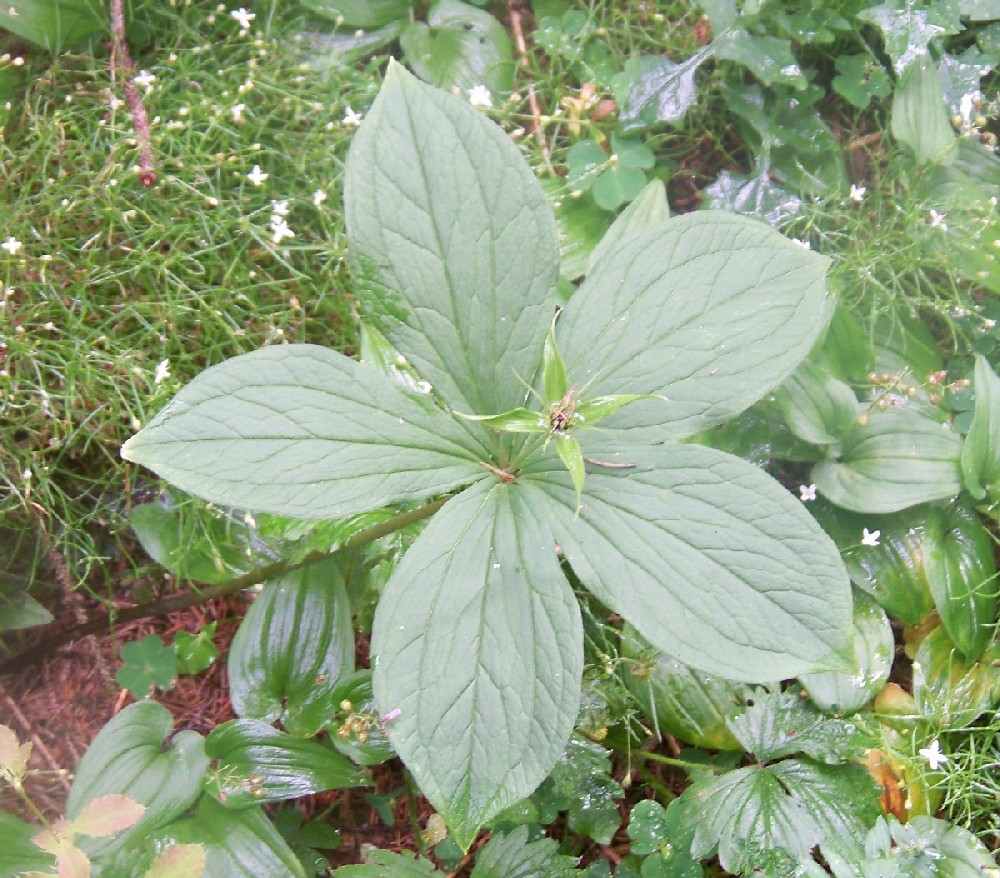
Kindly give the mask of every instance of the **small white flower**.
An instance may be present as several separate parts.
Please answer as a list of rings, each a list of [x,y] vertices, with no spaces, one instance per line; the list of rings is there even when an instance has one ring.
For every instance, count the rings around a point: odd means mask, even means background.
[[[492,98],[489,89],[483,85],[477,85],[468,91],[468,98],[471,105],[481,107],[492,108]]]
[[[817,497],[817,487],[814,483],[809,485],[799,485],[800,499],[803,502],[815,501]]]
[[[243,122],[244,120],[243,112],[246,108],[246,104],[239,103],[232,106],[230,110],[234,122]]]
[[[8,15],[11,17],[16,17],[20,14],[15,6],[8,6]]]
[[[349,104],[345,109],[345,114],[343,118],[343,123],[349,126],[356,127],[360,125],[363,119],[363,114],[355,112]]]
[[[156,79],[156,76],[145,70],[141,70],[139,75],[133,77],[133,83],[137,86],[145,90],[148,90]]]
[[[940,228],[944,231],[948,231],[948,227],[945,222],[946,215],[931,208],[930,213],[930,219],[931,217],[930,226],[933,228]]]
[[[870,546],[874,547],[879,545],[880,530],[871,531],[867,528],[864,528],[861,543],[866,546]]]
[[[0,246],[4,250],[11,255],[16,255],[22,246],[22,242],[11,236],[6,239]]]
[[[918,754],[929,762],[931,770],[937,770],[949,760],[941,751],[939,742],[936,738],[929,747],[919,749]]]
[[[312,196],[312,201],[314,206],[318,207],[326,200],[327,196],[326,192],[322,189],[317,188],[314,192]]]
[[[287,200],[273,200],[271,201],[273,216],[276,217],[286,217],[289,213],[289,201]]]
[[[259,186],[268,179],[269,175],[261,170],[260,166],[255,164],[253,167],[251,172],[246,175],[248,180],[255,186]]]
[[[852,184],[850,190],[849,196],[850,200],[856,203],[862,203],[864,200],[866,192],[866,187],[855,184]]]
[[[791,238],[792,242],[806,250],[811,250],[811,243],[797,238]]]
[[[237,21],[241,29],[245,31],[249,29],[252,21],[256,18],[256,15],[242,7],[238,9],[230,11],[230,16]]]
[[[120,99],[116,97],[112,97],[109,102],[109,108],[113,111],[125,105],[125,101]]]
[[[271,227],[273,232],[272,241],[275,244],[280,244],[283,239],[295,237],[294,231],[290,229],[285,220],[279,216],[272,219]]]
[[[158,385],[171,376],[168,359],[163,359],[156,365],[154,375],[154,385]]]

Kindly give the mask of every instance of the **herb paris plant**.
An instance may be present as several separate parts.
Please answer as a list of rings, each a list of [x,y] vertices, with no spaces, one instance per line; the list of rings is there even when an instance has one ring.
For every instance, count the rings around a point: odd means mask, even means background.
[[[382,595],[372,630],[376,702],[396,717],[389,726],[392,743],[465,848],[491,816],[533,791],[554,765],[570,737],[579,706],[583,655],[579,608],[556,548],[582,584],[662,650],[710,673],[756,683],[847,665],[851,625],[851,590],[835,547],[793,497],[760,470],[724,452],[674,441],[734,416],[789,376],[826,326],[832,307],[823,283],[827,259],[798,247],[754,220],[707,212],[671,219],[634,234],[600,259],[548,334],[557,305],[558,249],[553,217],[535,177],[506,135],[467,103],[421,83],[395,64],[356,138],[347,161],[345,203],[357,293],[367,319],[409,359],[431,390],[423,395],[340,353],[309,345],[272,346],[213,367],[182,390],[150,424],[126,444],[122,453],[186,490],[221,504],[304,518],[340,517],[435,495],[451,495],[396,568]],[[472,418],[526,409],[540,395],[541,433],[508,432]],[[611,399],[599,428],[574,416],[594,400]],[[573,400],[572,412],[551,409],[561,393]],[[576,447],[567,455],[556,446],[570,438]]]

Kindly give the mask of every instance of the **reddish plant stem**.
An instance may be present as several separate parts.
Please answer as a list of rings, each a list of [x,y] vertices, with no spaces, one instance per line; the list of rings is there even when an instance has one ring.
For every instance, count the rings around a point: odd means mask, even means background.
[[[135,64],[130,55],[125,35],[123,0],[111,0],[111,28],[112,32],[111,55],[112,80],[114,81],[116,66],[120,66],[122,73],[122,87],[133,122],[139,151],[139,179],[143,186],[149,187],[155,183],[157,177],[151,143],[151,135],[148,116],[139,91],[134,82]]]

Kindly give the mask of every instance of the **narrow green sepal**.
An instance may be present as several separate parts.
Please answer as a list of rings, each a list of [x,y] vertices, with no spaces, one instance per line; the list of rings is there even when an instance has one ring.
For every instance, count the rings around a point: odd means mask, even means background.
[[[457,416],[465,420],[475,421],[493,429],[503,432],[520,433],[547,433],[550,429],[546,416],[538,412],[533,412],[523,407],[519,407],[496,415],[469,415],[456,412]]]
[[[575,438],[563,432],[557,432],[553,434],[559,456],[571,476],[576,493],[576,508],[579,513],[585,477],[585,464],[579,444]]]
[[[545,340],[543,351],[543,391],[546,403],[551,404],[557,403],[565,397],[568,391],[568,380],[563,360],[556,346],[554,333],[557,314],[553,320]]]
[[[613,414],[623,407],[635,401],[649,399],[664,399],[664,397],[648,394],[620,394],[595,397],[579,404],[574,408],[573,423],[581,427],[590,426]]]

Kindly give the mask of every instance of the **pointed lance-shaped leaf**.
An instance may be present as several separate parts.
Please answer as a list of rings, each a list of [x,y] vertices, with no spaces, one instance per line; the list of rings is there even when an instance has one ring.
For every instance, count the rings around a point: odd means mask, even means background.
[[[668,398],[635,403],[615,418],[614,427],[656,426],[665,437],[683,437],[733,417],[786,379],[811,348],[831,317],[833,307],[824,283],[828,259],[796,245],[757,220],[724,212],[702,212],[675,217],[625,240],[618,249],[604,255],[561,313],[556,333],[571,385],[592,382],[592,394],[651,394]]]
[[[977,355],[974,378],[975,410],[972,423],[961,454],[961,465],[965,486],[976,500],[981,500],[988,495],[1000,494],[1000,380],[984,356]]]
[[[122,446],[123,458],[145,465],[181,489],[219,504],[303,518],[336,518],[449,491],[484,474],[477,462],[485,454],[465,427],[440,410],[429,396],[407,391],[395,381],[339,353],[314,345],[272,346],[224,361],[197,376],[142,430]]]
[[[759,469],[722,451],[693,445],[629,448],[621,453],[632,465],[630,469],[590,468],[580,510],[576,510],[575,489],[551,455],[523,473],[518,482],[544,510],[557,541],[580,581],[607,606],[624,617],[655,647],[698,669],[735,680],[764,683],[816,670],[850,669],[851,587],[835,546],[796,499]],[[579,434],[583,451],[608,460],[613,455],[607,447],[588,448],[588,432]]]
[[[419,82],[399,65],[392,62],[381,91],[353,141],[346,164],[345,209],[353,272],[366,316],[406,356],[452,408],[477,414],[503,413],[524,403],[523,381],[532,381],[540,362],[543,342],[556,302],[559,254],[555,222],[542,189],[518,150],[501,129],[465,101]]]
[[[530,794],[551,770],[565,747],[578,712],[582,666],[582,629],[577,602],[560,568],[546,518],[522,494],[520,484],[476,484],[447,503],[408,550],[386,586],[375,615],[372,639],[374,692],[381,711],[399,713],[388,726],[391,741],[427,797],[449,824],[459,844],[467,850],[481,825],[504,808]]]

